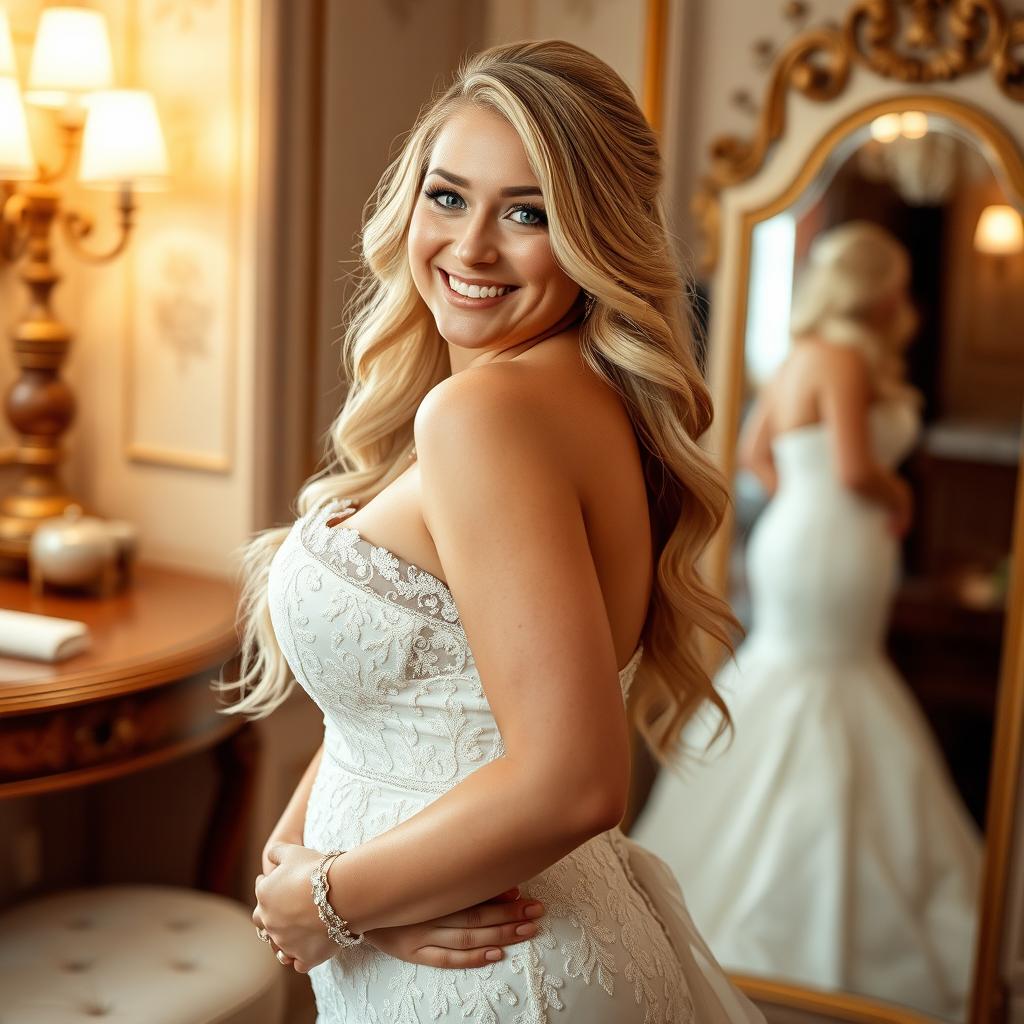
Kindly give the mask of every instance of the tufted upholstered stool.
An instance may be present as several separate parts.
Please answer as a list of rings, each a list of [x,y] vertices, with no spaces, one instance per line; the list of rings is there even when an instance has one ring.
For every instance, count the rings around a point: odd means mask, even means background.
[[[234,900],[187,889],[146,885],[101,887],[62,892],[27,902],[0,914],[0,1024],[281,1024],[284,1010],[286,971],[276,960],[270,946],[259,940],[249,912]]]

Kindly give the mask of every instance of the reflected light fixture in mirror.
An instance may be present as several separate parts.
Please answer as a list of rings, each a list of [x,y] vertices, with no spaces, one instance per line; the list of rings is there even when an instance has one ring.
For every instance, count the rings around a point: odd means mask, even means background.
[[[885,144],[894,141],[901,136],[902,121],[900,113],[892,113],[877,117],[871,123],[870,130],[872,138],[876,141]]]
[[[991,255],[1004,256],[1020,253],[1024,248],[1024,226],[1020,215],[1014,207],[1007,205],[990,205],[981,212],[974,236],[974,248],[979,252]]]
[[[901,135],[908,139],[921,139],[928,133],[929,128],[928,117],[923,111],[907,111],[900,114],[901,126]]]
[[[924,112],[911,110],[900,113],[896,112],[882,115],[874,119],[870,125],[870,134],[876,142],[886,144],[894,142],[901,137],[907,139],[922,139],[929,131],[928,115]]]
[[[990,257],[994,263],[994,274],[996,279],[1002,282],[1006,279],[1008,258],[1024,250],[1024,226],[1017,210],[1009,205],[996,204],[985,207],[980,216],[974,234],[973,244],[976,251]]]

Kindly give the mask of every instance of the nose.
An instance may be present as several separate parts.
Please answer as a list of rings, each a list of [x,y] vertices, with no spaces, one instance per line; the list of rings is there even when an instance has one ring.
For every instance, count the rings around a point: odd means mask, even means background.
[[[486,210],[480,209],[464,220],[461,227],[461,233],[454,248],[454,254],[463,266],[470,267],[480,264],[491,264],[497,261],[498,253],[492,234],[492,226],[486,215]]]

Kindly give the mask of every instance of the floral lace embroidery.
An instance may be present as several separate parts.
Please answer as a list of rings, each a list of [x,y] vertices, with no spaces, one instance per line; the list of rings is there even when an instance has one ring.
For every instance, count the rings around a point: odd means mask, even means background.
[[[299,681],[325,713],[325,754],[308,802],[304,841],[317,849],[358,846],[409,818],[503,749],[453,598],[444,582],[362,538],[356,530],[324,525],[332,512],[351,503],[334,501],[300,518],[275,558],[270,581],[271,616],[281,648]],[[505,959],[485,968],[459,971],[427,968],[395,960],[368,944],[345,951],[310,972],[322,1024],[459,1021],[471,1024],[553,1024],[567,1005],[575,1009],[583,991],[600,993],[611,1002],[597,1019],[650,1024],[685,1024],[694,1017],[683,977],[655,912],[628,870],[628,859],[612,831],[594,838],[521,887],[525,895],[543,900],[547,910],[534,937],[507,948]],[[626,692],[643,653],[640,648],[619,675]]]

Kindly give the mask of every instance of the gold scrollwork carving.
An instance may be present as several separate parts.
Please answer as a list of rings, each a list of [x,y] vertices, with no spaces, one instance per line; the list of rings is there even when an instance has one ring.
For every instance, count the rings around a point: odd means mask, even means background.
[[[848,12],[846,24],[848,41],[857,58],[882,77],[913,83],[951,80],[984,67],[992,60],[1004,33],[1006,17],[997,0],[877,0],[858,0]],[[910,8],[905,16],[901,16],[900,7]],[[948,31],[942,33],[940,23],[944,20]]]
[[[999,0],[853,0],[842,29],[829,26],[808,29],[794,38],[775,61],[757,129],[750,139],[728,134],[710,143],[710,171],[699,179],[691,205],[700,236],[700,269],[708,274],[718,264],[721,190],[751,178],[763,164],[769,148],[784,132],[788,92],[792,89],[817,102],[825,102],[839,95],[846,87],[852,62],[857,61],[882,77],[909,83],[948,81],[989,68],[1000,89],[1013,100],[1024,103],[1024,15],[1007,16]]]

